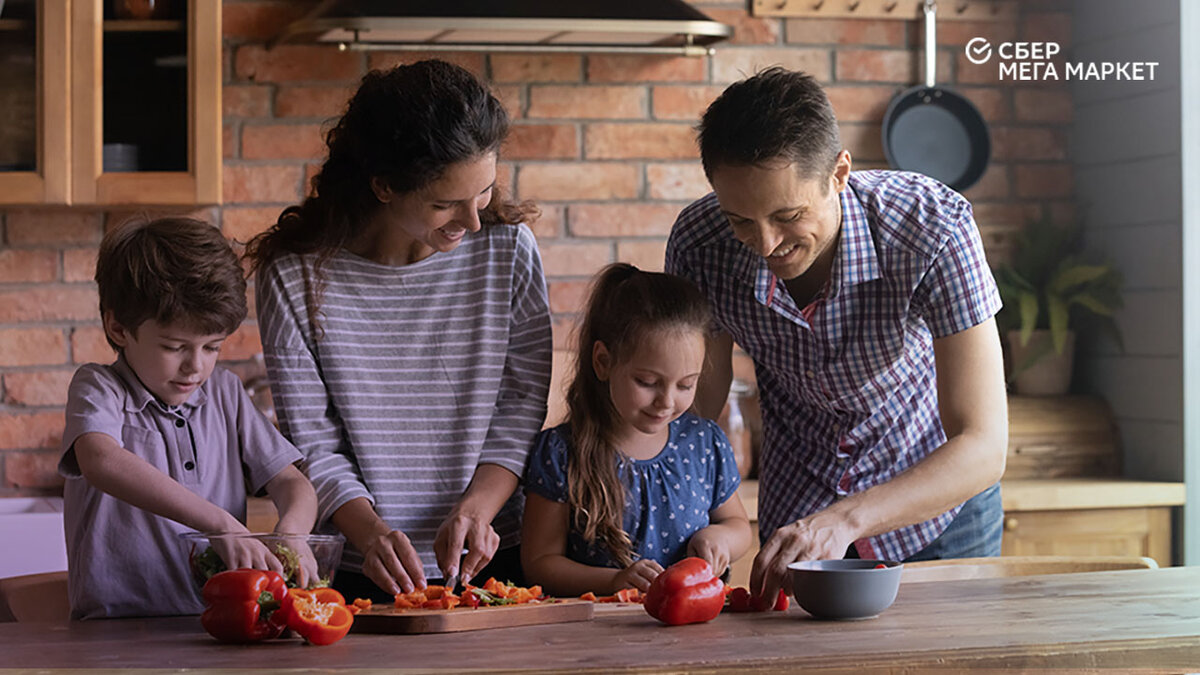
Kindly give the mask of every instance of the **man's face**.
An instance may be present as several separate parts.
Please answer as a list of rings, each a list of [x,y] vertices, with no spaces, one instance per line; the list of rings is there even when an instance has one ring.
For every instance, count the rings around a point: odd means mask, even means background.
[[[717,167],[712,173],[711,182],[723,212],[729,220],[736,238],[767,261],[769,269],[779,278],[786,281],[802,276],[819,261],[823,270],[832,259],[841,219],[839,193],[845,188],[850,169],[850,155],[846,150],[839,154],[833,173],[823,179],[803,175],[794,164],[782,160],[762,165]]]

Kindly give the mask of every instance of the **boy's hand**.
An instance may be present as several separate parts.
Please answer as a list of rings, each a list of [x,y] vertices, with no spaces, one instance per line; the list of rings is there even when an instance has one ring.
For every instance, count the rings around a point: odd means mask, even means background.
[[[647,591],[653,581],[663,570],[662,566],[656,561],[652,559],[641,559],[616,574],[614,578],[612,592],[626,588],[633,587],[643,592]]]
[[[710,526],[696,532],[689,541],[687,546],[688,556],[700,558],[708,562],[714,573],[718,576],[722,576],[731,562],[731,555],[728,543],[719,533]]]
[[[284,570],[282,564],[266,544],[250,537],[229,537],[213,536],[209,540],[214,549],[225,563],[228,569],[248,568],[274,571],[282,574]]]
[[[284,544],[295,553],[298,559],[298,567],[292,580],[299,588],[308,588],[311,584],[320,580],[318,567],[315,557],[304,535],[285,536]]]

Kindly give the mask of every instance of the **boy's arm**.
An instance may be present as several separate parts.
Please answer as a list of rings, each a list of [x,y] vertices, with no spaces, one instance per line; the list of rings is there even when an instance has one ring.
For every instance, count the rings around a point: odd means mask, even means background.
[[[274,531],[286,534],[308,534],[312,529],[316,521],[317,507],[317,498],[313,486],[295,465],[288,465],[267,483],[266,489],[275,506],[280,517]]]
[[[233,515],[204,499],[163,473],[141,458],[126,450],[111,436],[96,431],[79,435],[74,444],[75,457],[82,475],[96,488],[134,506],[185,525],[202,532],[244,533],[249,531]]]

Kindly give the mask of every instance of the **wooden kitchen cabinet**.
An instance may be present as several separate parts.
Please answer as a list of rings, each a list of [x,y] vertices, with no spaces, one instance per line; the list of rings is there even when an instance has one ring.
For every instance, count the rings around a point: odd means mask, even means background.
[[[35,135],[36,161],[0,170],[0,204],[154,205],[219,203],[221,196],[221,3],[204,0],[159,0],[166,13],[145,20],[116,16],[112,0],[9,0],[9,4],[29,4],[37,33],[35,77],[37,123],[24,131]]]

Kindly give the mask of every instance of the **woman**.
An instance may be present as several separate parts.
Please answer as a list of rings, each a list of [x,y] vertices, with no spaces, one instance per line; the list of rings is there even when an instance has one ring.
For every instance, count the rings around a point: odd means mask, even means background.
[[[313,193],[300,206],[287,208],[273,227],[250,242],[247,253],[257,277],[257,309],[264,350],[281,429],[305,454],[320,503],[319,523],[332,522],[350,543],[334,585],[350,597],[390,598],[437,577],[469,579],[482,572],[504,579],[520,580],[518,541],[521,501],[517,486],[531,441],[545,419],[552,346],[545,284],[534,237],[521,222],[534,209],[494,200],[497,154],[508,128],[508,116],[498,101],[466,70],[441,61],[431,60],[367,74],[335,127],[327,134],[328,158],[313,181]]]

